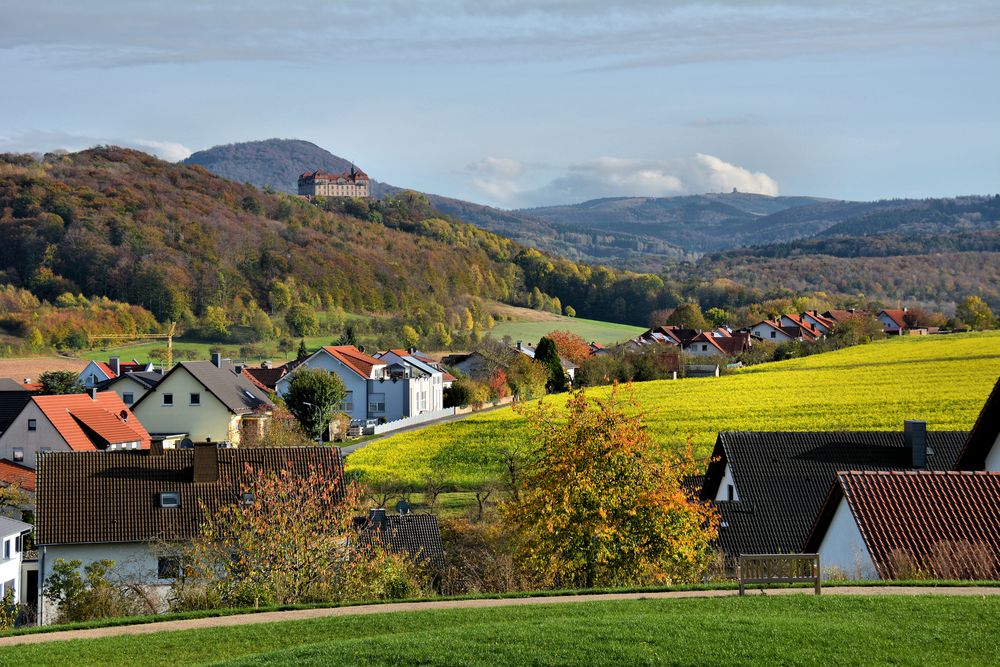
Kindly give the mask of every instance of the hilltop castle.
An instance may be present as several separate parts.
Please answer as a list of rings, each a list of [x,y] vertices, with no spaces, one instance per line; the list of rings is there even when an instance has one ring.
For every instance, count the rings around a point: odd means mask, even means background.
[[[370,179],[364,172],[352,166],[349,171],[341,173],[332,173],[319,170],[301,174],[298,179],[298,194],[302,196],[347,197],[370,197]]]

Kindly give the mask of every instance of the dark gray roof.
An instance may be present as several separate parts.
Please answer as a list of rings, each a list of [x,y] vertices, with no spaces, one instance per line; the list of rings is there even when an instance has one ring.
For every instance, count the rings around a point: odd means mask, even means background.
[[[106,390],[111,388],[114,384],[127,378],[135,381],[147,389],[155,387],[165,376],[159,371],[139,371],[137,372],[128,372],[110,379],[100,382],[97,386],[99,390]]]
[[[6,430],[30,400],[32,395],[23,385],[10,378],[0,378],[0,433]]]
[[[959,458],[956,469],[961,470],[984,470],[987,456],[1000,437],[1000,379],[998,379],[977,420]]]
[[[719,546],[728,558],[744,553],[797,553],[802,549],[822,505],[839,471],[864,470],[903,470],[912,468],[912,455],[901,432],[724,432],[719,434],[701,493],[702,500],[715,499],[728,463],[732,472],[739,501],[717,503],[724,528],[720,529]],[[927,470],[953,470],[967,432],[928,432],[927,443],[929,448]]]
[[[218,455],[215,481],[193,481],[194,449],[166,450],[159,454],[149,450],[81,452],[52,452],[41,454],[37,468],[36,505],[36,542],[40,544],[68,544],[153,541],[159,539],[188,539],[197,535],[204,517],[202,505],[211,512],[225,504],[236,502],[250,486],[249,476],[258,470],[291,470],[293,474],[304,475],[313,470],[325,472],[331,479],[338,479],[343,494],[342,460],[338,449],[330,447],[295,447],[291,448],[229,449],[212,448]],[[159,507],[160,492],[179,492],[181,506],[174,508]]]
[[[235,367],[227,361],[223,361],[220,367],[209,361],[185,361],[177,363],[170,372],[159,381],[162,382],[173,373],[183,369],[189,373],[234,414],[243,414],[252,412],[262,407],[270,409],[275,407],[268,396],[246,377],[236,372]],[[154,393],[149,392],[136,402],[132,410]]]
[[[367,517],[360,517],[354,521],[359,529],[359,540],[361,544],[371,544],[378,540],[393,553],[405,553],[436,568],[444,567],[444,552],[437,517],[431,514],[407,514],[403,515],[387,513],[380,521],[373,521]]]

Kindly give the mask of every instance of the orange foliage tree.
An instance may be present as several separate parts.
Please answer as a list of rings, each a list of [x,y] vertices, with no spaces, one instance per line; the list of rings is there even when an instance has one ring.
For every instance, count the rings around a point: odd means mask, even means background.
[[[589,345],[583,338],[576,334],[566,331],[560,330],[551,332],[546,336],[555,343],[557,351],[560,356],[568,359],[579,365],[589,358],[591,353]]]
[[[668,455],[651,439],[630,389],[625,398],[616,384],[607,399],[589,399],[582,390],[570,395],[564,415],[544,403],[532,409],[524,408],[536,448],[522,472],[519,494],[501,506],[502,517],[521,536],[521,555],[545,571],[558,586],[593,586],[698,580],[715,556],[709,543],[717,536],[718,521],[714,509],[689,497],[682,486],[682,477],[697,470],[690,448],[678,455]]]

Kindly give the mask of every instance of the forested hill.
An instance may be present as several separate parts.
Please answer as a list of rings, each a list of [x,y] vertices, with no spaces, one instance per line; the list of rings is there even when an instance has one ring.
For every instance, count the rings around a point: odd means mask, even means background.
[[[581,315],[643,324],[652,309],[671,304],[672,297],[658,277],[619,273],[550,257],[470,225],[452,220],[432,208],[424,196],[407,191],[381,201],[329,200],[321,205],[293,196],[266,193],[247,185],[218,177],[199,167],[171,164],[137,151],[108,147],[63,155],[50,154],[40,160],[28,155],[0,155],[0,283],[29,288],[35,295],[52,301],[64,293],[104,296],[149,308],[161,320],[203,316],[214,305],[235,317],[250,308],[268,308],[276,283],[292,287],[295,299],[319,307],[366,313],[405,313],[414,321],[452,322],[462,327],[459,316],[485,299],[557,310],[570,305]]]

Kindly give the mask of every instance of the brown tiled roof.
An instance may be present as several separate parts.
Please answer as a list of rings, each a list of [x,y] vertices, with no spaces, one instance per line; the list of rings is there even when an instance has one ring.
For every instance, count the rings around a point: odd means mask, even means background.
[[[905,311],[901,309],[884,309],[878,314],[884,314],[888,317],[900,328],[905,328],[905,321],[904,319]]]
[[[1000,438],[1000,379],[998,379],[991,393],[987,399],[958,459],[955,468],[959,470],[984,470],[987,456]]]
[[[11,461],[4,459],[0,459],[0,486],[6,486],[15,485],[19,488],[25,491],[32,492],[35,490],[35,470]]]
[[[919,571],[945,577],[942,572],[934,572],[941,547],[952,547],[949,552],[960,572],[976,572],[978,567],[985,567],[990,573],[975,578],[1000,578],[1000,472],[930,472],[926,471],[884,472],[839,472],[834,488],[805,548],[818,547],[832,519],[831,504],[836,508],[842,498],[846,500],[880,576],[887,579],[897,576],[896,567],[902,554]]]
[[[323,350],[341,362],[359,375],[364,378],[371,378],[372,370],[375,366],[386,366],[385,362],[370,356],[362,352],[353,345],[343,345],[339,346],[323,346]]]
[[[31,400],[35,403],[73,451],[90,451],[102,448],[109,444],[139,441],[142,448],[150,447],[150,437],[147,431],[115,392],[96,392],[96,398],[91,398],[89,394],[80,394],[33,396]],[[122,419],[121,414],[126,413],[126,419]]]
[[[36,541],[40,544],[67,544],[150,541],[161,539],[188,539],[197,535],[204,516],[202,505],[210,512],[238,500],[246,489],[248,471],[289,469],[299,475],[307,475],[311,467],[343,481],[341,456],[336,448],[314,447],[244,449],[213,449],[218,455],[218,481],[193,482],[194,449],[165,450],[161,455],[149,451],[51,452],[40,454],[37,470],[36,522]],[[179,492],[181,506],[174,508],[159,507],[160,492]]]
[[[721,354],[724,354],[725,352],[717,340],[712,336],[703,332],[697,335],[688,342],[685,347],[701,343],[702,344],[710,344],[715,350]]]
[[[280,366],[267,368],[257,367],[247,367],[243,369],[244,374],[258,386],[267,391],[274,391],[278,381],[290,371],[285,365]]]

